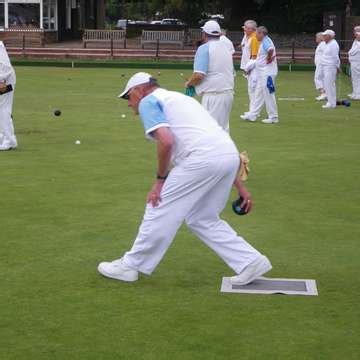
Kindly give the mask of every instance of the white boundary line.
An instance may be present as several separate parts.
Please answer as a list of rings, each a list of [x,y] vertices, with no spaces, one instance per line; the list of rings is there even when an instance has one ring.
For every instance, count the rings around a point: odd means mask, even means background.
[[[281,101],[305,101],[305,98],[301,97],[278,97],[278,100]]]

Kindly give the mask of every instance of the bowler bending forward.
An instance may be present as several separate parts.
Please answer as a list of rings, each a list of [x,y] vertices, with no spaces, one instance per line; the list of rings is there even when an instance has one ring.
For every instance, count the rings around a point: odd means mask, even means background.
[[[15,149],[17,146],[17,140],[15,135],[12,117],[13,99],[16,80],[16,76],[5,47],[2,41],[0,41],[0,151]]]
[[[137,73],[129,81],[124,92],[119,96],[128,100],[129,106],[139,113],[145,129],[146,136],[157,141],[158,167],[157,178],[148,196],[145,214],[137,236],[131,249],[120,259],[110,262],[99,263],[98,272],[107,277],[124,281],[137,281],[139,272],[150,275],[159,263],[173,240],[180,226],[184,221],[190,230],[223,259],[223,261],[238,275],[231,277],[234,284],[247,284],[272,269],[269,260],[250,245],[219,217],[226,204],[239,168],[239,155],[238,150],[229,136],[197,101],[187,96],[160,88],[152,77],[145,73]],[[249,194],[242,185],[239,191],[244,200],[243,206],[250,212],[251,202]],[[173,166],[169,171],[171,162]]]

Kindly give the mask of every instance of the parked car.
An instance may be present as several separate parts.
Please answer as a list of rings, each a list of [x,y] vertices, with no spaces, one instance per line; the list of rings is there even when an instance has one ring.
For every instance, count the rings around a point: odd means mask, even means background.
[[[153,20],[153,22],[152,20],[150,24],[153,25],[161,25],[162,23],[162,21],[158,20]]]
[[[117,21],[116,28],[122,30],[126,30],[127,26],[128,20],[124,19],[120,19]]]
[[[210,19],[218,21],[223,21],[224,19],[224,15],[220,14],[213,14],[215,15],[211,15],[210,18]]]
[[[211,14],[203,13],[202,15],[202,19],[198,21],[198,23],[201,27],[202,26],[209,20],[213,20],[217,21],[220,25],[222,25],[224,20],[224,15],[220,14]]]
[[[161,24],[162,25],[179,25],[180,21],[178,19],[164,18],[166,19],[162,19]]]

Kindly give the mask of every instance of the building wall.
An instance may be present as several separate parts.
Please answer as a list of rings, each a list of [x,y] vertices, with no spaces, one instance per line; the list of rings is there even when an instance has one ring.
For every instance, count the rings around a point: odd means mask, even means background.
[[[354,39],[353,32],[353,28],[356,26],[360,25],[360,16],[351,16],[345,18],[345,40],[347,40],[346,45],[346,50],[347,50],[351,47],[353,39]]]
[[[71,29],[67,28],[66,24],[67,8],[67,0],[58,0],[58,8],[59,40],[79,39],[81,38],[83,29],[99,29],[104,28],[105,10],[105,0],[76,0],[76,8],[71,9]]]
[[[96,25],[98,29],[104,29],[105,27],[105,16],[106,12],[105,5],[105,0],[97,0],[97,23]]]
[[[37,25],[26,23],[21,19],[26,19],[27,12],[21,6],[17,6],[22,13],[17,15],[13,13],[16,6],[12,2],[12,12],[10,21],[8,21],[11,32],[6,29],[0,32],[0,37],[8,40],[9,42],[20,43],[23,36],[23,32],[33,30],[33,31],[26,34],[34,33],[34,36],[44,38],[46,42],[61,41],[75,39],[81,39],[83,29],[102,29],[105,25],[105,0],[57,0],[57,19],[58,31],[47,31],[45,26],[45,35],[38,35],[37,31],[44,32],[39,30],[42,20],[47,18],[41,16],[43,7],[42,1],[37,5],[39,13],[35,15],[38,19]],[[0,17],[0,27],[4,28],[4,19]],[[0,10],[5,8],[2,2]],[[18,30],[18,40],[16,38]],[[71,10],[69,7],[71,4]],[[43,16],[47,16],[45,13]]]
[[[94,29],[100,29],[104,28],[105,24],[105,0],[79,0],[80,8],[81,28]]]

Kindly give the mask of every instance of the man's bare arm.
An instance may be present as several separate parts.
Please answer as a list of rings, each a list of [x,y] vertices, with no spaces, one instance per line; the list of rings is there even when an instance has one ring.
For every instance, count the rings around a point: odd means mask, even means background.
[[[5,81],[0,81],[0,93],[2,93],[6,91],[7,89],[7,85]]]
[[[147,202],[152,204],[155,208],[161,200],[161,191],[164,184],[169,171],[171,158],[172,154],[173,140],[173,136],[170,130],[166,127],[162,127],[155,130],[152,134],[157,141],[158,168],[157,172],[157,176],[165,179],[157,179],[147,197]]]
[[[275,58],[274,53],[274,49],[270,49],[268,52],[267,57],[267,63],[270,64],[274,59]]]
[[[196,72],[194,72],[191,76],[190,78],[185,84],[186,87],[195,86],[201,83],[205,76],[204,74]]]
[[[165,127],[161,127],[153,132],[153,136],[157,141],[158,166],[158,176],[165,177],[168,173],[171,159],[173,142],[173,136],[169,128]]]
[[[245,209],[246,213],[250,212],[252,208],[252,202],[250,193],[247,190],[245,186],[242,181],[238,178],[237,178],[234,183],[234,185],[238,191],[240,197],[241,196],[243,199],[243,201],[241,205],[240,206]]]

